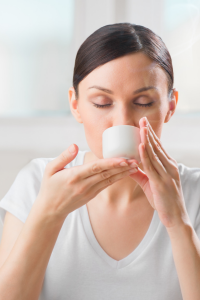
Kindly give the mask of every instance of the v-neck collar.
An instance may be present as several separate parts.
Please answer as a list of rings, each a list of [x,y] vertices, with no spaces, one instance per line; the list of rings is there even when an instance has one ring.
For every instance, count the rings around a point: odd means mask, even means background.
[[[87,207],[88,206],[84,205],[83,206],[79,208],[80,215],[85,233],[91,245],[97,254],[114,269],[119,269],[125,267],[135,260],[147,247],[153,238],[157,230],[159,223],[160,225],[160,220],[157,211],[155,210],[149,227],[145,235],[140,243],[134,250],[134,251],[124,258],[118,261],[109,256],[103,249],[98,242],[95,236],[91,225]],[[79,162],[81,165],[81,158],[83,164],[85,153],[88,151],[82,151],[81,156]]]

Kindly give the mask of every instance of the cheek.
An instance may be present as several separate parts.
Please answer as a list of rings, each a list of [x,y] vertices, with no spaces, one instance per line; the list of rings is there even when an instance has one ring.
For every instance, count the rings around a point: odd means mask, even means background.
[[[88,145],[90,149],[96,157],[101,158],[103,158],[102,153],[102,135],[105,129],[106,129],[112,125],[109,126],[109,125],[106,118],[100,115],[90,112],[87,111],[87,113],[83,113],[82,121],[84,126],[85,134]]]

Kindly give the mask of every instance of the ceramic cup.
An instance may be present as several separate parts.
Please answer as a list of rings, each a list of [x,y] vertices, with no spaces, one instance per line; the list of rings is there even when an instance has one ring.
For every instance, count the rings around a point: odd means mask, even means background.
[[[138,147],[141,142],[140,137],[140,129],[134,126],[126,125],[117,125],[119,126],[114,126],[107,129],[103,132],[102,137],[103,157],[106,158],[121,157],[127,159],[136,159],[139,163],[141,160],[139,155],[139,151]]]

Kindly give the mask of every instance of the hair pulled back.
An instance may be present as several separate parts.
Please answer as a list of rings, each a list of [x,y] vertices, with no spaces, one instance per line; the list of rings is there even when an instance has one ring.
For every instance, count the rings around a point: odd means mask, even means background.
[[[83,42],[76,55],[73,78],[73,84],[76,94],[76,98],[78,98],[78,85],[88,74],[101,65],[130,53],[142,52],[158,64],[166,73],[168,81],[168,92],[170,93],[173,87],[174,79],[172,62],[170,54],[165,44],[159,36],[149,29],[143,26],[129,23],[117,23],[115,24],[107,25],[100,28],[93,33]]]

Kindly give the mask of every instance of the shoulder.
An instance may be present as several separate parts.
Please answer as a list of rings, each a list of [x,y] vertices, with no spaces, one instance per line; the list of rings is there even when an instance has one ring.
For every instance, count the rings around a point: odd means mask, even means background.
[[[191,168],[184,165],[185,164],[178,163],[179,172],[180,176],[182,189],[183,191],[184,199],[186,206],[191,222],[199,236],[200,238],[200,168]]]
[[[54,159],[55,158],[35,158],[37,159],[33,159],[20,170],[17,176],[17,178],[27,179],[26,180],[26,182],[28,178],[32,178],[36,180],[41,179],[43,176],[45,168],[48,163]]]
[[[25,199],[32,199],[32,203],[33,202],[35,197],[39,190],[43,176],[45,168],[48,162],[52,160],[54,158],[37,158],[32,160],[21,169],[18,173],[15,179],[10,188],[2,200],[3,201],[21,201],[21,200],[25,201]]]
[[[24,223],[27,217],[38,194],[40,187],[45,167],[49,160],[50,159],[44,159],[38,158],[32,160],[27,164],[20,170],[11,186],[5,195],[0,202],[0,218],[4,223],[4,219],[6,211],[10,212],[13,215]]]
[[[192,211],[194,209],[196,210],[199,205],[200,201],[200,168],[192,168],[188,167],[183,164],[179,163],[178,165],[181,183],[182,189],[186,204],[193,206],[191,207]],[[196,204],[197,206],[197,207],[195,206]]]
[[[196,184],[200,183],[200,168],[191,168],[181,163],[178,163],[178,167],[181,180],[181,183],[184,184],[189,183]]]
[[[44,173],[46,167],[48,163],[52,161],[55,158],[37,158],[32,160],[21,169],[17,175],[13,183],[10,188],[6,194],[0,202],[0,218],[4,219],[5,211],[8,211],[18,218],[24,223],[26,219],[37,196],[39,192]],[[65,166],[65,168],[69,168],[81,164],[84,157],[85,151],[79,151],[75,159]],[[4,211],[1,210],[4,209]]]

